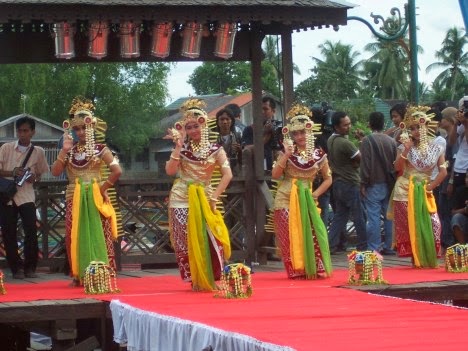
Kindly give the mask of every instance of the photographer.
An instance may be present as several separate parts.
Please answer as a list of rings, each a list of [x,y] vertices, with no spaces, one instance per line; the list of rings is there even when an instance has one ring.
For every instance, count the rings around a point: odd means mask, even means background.
[[[468,96],[464,96],[459,102],[459,109],[457,115],[457,127],[453,128],[449,136],[449,144],[453,147],[455,160],[447,189],[447,194],[450,196],[456,193],[456,188],[463,187],[465,183],[466,171],[468,168],[468,146],[467,142],[468,136]]]
[[[38,256],[38,247],[36,219],[35,194],[33,184],[40,179],[41,174],[47,173],[49,168],[46,160],[44,151],[41,147],[33,146],[30,141],[35,132],[35,120],[29,117],[23,117],[16,120],[17,141],[4,144],[0,149],[0,176],[14,179],[17,185],[17,191],[12,200],[0,204],[1,221],[2,233],[6,251],[6,257],[14,279],[35,278],[35,273]],[[24,232],[24,262],[19,254],[17,232],[18,214],[21,218]],[[23,165],[24,161],[28,156],[27,162]]]
[[[262,115],[264,120],[263,125],[263,140],[264,148],[265,166],[267,171],[271,171],[273,162],[273,153],[280,150],[281,150],[282,135],[281,137],[282,122],[274,119],[276,104],[273,98],[266,96],[262,98]],[[242,146],[253,145],[253,126],[251,125],[245,128],[242,137]]]

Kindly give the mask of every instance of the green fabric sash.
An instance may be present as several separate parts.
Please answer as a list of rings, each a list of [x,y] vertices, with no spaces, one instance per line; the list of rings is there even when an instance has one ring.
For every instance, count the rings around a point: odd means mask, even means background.
[[[299,180],[296,182],[298,190],[298,195],[301,212],[303,238],[304,244],[305,269],[306,277],[311,278],[317,276],[313,234],[315,233],[316,239],[318,243],[324,266],[325,272],[330,276],[332,269],[331,259],[328,242],[328,236],[326,228],[321,218],[314,200],[311,191],[307,185],[304,185],[302,181]]]
[[[78,259],[79,277],[83,279],[86,269],[92,261],[100,261],[109,264],[107,249],[100,214],[94,202],[92,186],[87,184],[87,186],[80,182],[81,189],[80,208],[78,235],[78,251],[77,255]]]
[[[433,231],[430,213],[429,213],[425,197],[425,182],[419,182],[414,179],[414,206],[416,230],[416,240],[419,260],[422,267],[429,267],[434,268],[438,267],[438,264]]]

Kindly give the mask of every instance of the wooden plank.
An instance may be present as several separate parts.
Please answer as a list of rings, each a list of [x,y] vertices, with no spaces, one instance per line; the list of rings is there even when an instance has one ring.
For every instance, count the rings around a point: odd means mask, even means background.
[[[48,300],[28,302],[4,303],[0,304],[0,323],[14,323],[36,321],[41,321],[62,319],[64,315],[74,319],[97,318],[104,316],[107,302],[90,299],[78,299],[76,300]]]

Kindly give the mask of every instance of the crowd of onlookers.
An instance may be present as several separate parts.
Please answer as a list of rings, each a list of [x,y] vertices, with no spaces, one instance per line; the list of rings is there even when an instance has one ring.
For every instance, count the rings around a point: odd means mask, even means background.
[[[430,175],[425,182],[424,188],[433,199],[437,207],[436,215],[430,214],[431,221],[439,256],[447,248],[456,243],[466,243],[468,234],[467,191],[466,177],[468,166],[467,130],[468,112],[468,95],[460,100],[458,108],[448,107],[444,102],[437,102],[425,110],[427,131],[419,128],[417,119],[411,117],[406,103],[398,103],[391,108],[390,115],[393,125],[385,130],[385,116],[379,112],[369,114],[370,135],[356,134],[359,145],[352,144],[349,135],[352,131],[350,117],[344,112],[330,112],[320,108],[313,110],[313,120],[322,125],[322,135],[316,137],[316,145],[326,152],[332,170],[333,184],[329,191],[320,196],[318,201],[324,223],[328,225],[329,245],[332,254],[344,252],[348,249],[346,230],[349,220],[353,221],[357,237],[356,248],[360,250],[374,250],[386,255],[393,255],[398,251],[395,229],[395,221],[407,227],[407,218],[402,220],[401,215],[407,212],[407,192],[401,193],[401,177],[422,162],[420,171],[427,172],[430,168]],[[242,149],[253,144],[253,126],[240,125],[240,111],[238,107],[227,106],[217,113],[217,124],[220,132],[220,141],[225,147],[235,174],[240,172]],[[271,171],[278,151],[284,149],[281,138],[282,122],[275,120],[275,100],[265,96],[262,101],[264,156],[265,171]],[[428,143],[433,164],[422,164],[429,158],[416,152]],[[424,134],[421,145],[410,135],[415,132]],[[223,123],[227,118],[231,119],[229,134]],[[404,131],[409,135],[409,141],[406,145],[401,136]],[[320,174],[316,175],[314,188],[320,184]],[[402,246],[398,253],[405,256],[405,250]],[[403,210],[399,205],[402,200],[405,204]],[[413,132],[411,128],[419,130]]]

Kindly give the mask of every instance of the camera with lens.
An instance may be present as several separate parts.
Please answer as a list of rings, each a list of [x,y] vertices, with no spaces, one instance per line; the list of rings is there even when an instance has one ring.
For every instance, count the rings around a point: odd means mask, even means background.
[[[33,176],[33,174],[30,170],[29,168],[26,168],[22,176],[19,176],[15,177],[15,182],[18,186],[22,186],[27,180]]]
[[[282,146],[283,137],[282,134],[282,125],[283,127],[282,121],[276,120],[271,120],[267,122],[270,125],[271,129],[271,138],[269,142],[270,147],[274,150],[281,150]]]
[[[467,118],[468,118],[468,100],[464,100],[463,103],[463,109],[464,117]]]

